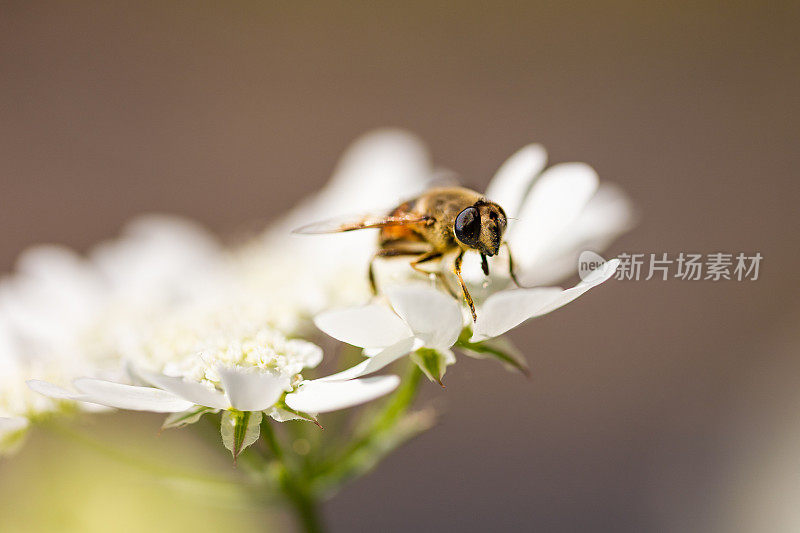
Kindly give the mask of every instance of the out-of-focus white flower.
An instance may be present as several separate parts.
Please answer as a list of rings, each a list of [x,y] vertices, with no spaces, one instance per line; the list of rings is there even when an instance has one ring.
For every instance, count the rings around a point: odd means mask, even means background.
[[[19,257],[15,274],[0,280],[0,312],[5,320],[7,335],[15,346],[18,358],[45,359],[53,358],[64,359],[79,357],[79,339],[81,332],[90,327],[103,308],[103,281],[90,262],[66,248],[53,245],[43,245],[28,249]]]
[[[91,371],[85,364],[79,361],[74,364],[66,364],[66,360],[57,360],[50,362],[41,358],[27,358],[21,350],[5,317],[0,313],[0,455],[15,452],[23,441],[31,421],[42,417],[65,406],[60,405],[58,401],[43,397],[27,389],[25,380],[35,377],[58,380],[67,371],[82,367],[84,372]]]
[[[543,147],[534,144],[524,147],[510,157],[498,170],[486,190],[486,196],[501,205],[509,218],[506,240],[512,251],[519,280],[524,285],[541,285],[555,282],[572,274],[580,253],[586,249],[599,250],[605,248],[614,238],[631,228],[634,216],[630,202],[621,190],[610,184],[600,184],[597,174],[591,167],[583,163],[559,163],[545,170],[547,156]],[[470,258],[470,266],[464,269],[474,274],[470,278],[478,278],[479,269],[475,258]],[[508,261],[502,253],[499,261]]]
[[[136,219],[127,225],[121,238],[98,245],[85,257],[61,246],[43,245],[31,248],[20,256],[15,273],[0,280],[0,415],[7,418],[1,433],[21,434],[29,422],[54,412],[72,408],[75,403],[34,394],[25,384],[26,380],[37,379],[63,384],[81,375],[119,377],[120,373],[120,352],[136,322],[154,314],[155,310],[191,298],[208,271],[218,266],[222,258],[221,249],[207,233],[194,224],[175,217],[149,215]]]

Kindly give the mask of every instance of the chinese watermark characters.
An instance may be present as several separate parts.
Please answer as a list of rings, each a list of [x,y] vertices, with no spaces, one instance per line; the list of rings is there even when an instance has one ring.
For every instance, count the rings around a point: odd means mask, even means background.
[[[763,258],[760,252],[749,254],[743,252],[737,253],[718,252],[705,254],[680,252],[680,253],[622,253],[616,257],[621,261],[615,275],[615,279],[636,281],[653,279],[660,280],[677,279],[691,281],[754,281],[758,279],[761,262]],[[581,278],[604,262],[603,258],[594,252],[586,251],[580,255],[578,267]]]

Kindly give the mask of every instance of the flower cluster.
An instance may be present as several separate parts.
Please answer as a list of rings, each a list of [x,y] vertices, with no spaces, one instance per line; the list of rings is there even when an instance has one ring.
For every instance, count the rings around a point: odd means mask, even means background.
[[[629,227],[632,217],[628,201],[617,188],[600,184],[592,168],[578,163],[560,164],[545,170],[545,151],[533,144],[512,155],[491,181],[485,195],[502,205],[509,216],[507,240],[517,263],[517,279],[536,288],[512,288],[506,252],[492,259],[492,275],[487,281],[476,258],[466,258],[463,273],[474,294],[478,319],[473,323],[462,302],[398,261],[384,261],[379,267],[382,295],[371,297],[365,268],[374,250],[374,234],[368,231],[310,238],[290,234],[291,230],[310,221],[354,212],[387,209],[431,186],[438,176],[419,140],[403,132],[383,131],[366,136],[350,149],[328,185],[267,228],[262,235],[238,247],[225,247],[198,225],[175,217],[149,216],[130,222],[118,239],[100,244],[84,256],[57,246],[38,247],[21,255],[16,272],[0,282],[0,450],[17,446],[29,424],[66,411],[124,409],[168,413],[165,428],[195,423],[205,415],[222,412],[220,430],[224,444],[235,456],[257,439],[263,414],[279,422],[295,419],[317,422],[316,415],[368,402],[393,391],[400,382],[393,374],[367,377],[408,354],[429,378],[440,382],[447,366],[455,362],[454,349],[479,357],[492,357],[524,372],[526,363],[502,335],[523,322],[559,308],[613,276],[618,261],[610,260],[571,289],[538,286],[572,275],[578,254],[586,248],[600,249]],[[350,368],[316,380],[305,377],[324,359],[322,349],[314,343],[317,330],[363,350],[364,360]]]

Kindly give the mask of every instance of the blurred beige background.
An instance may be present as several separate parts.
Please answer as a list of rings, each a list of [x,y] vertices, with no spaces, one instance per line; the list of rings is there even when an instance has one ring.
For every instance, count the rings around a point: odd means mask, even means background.
[[[630,193],[643,216],[639,227],[614,245],[612,252],[762,252],[761,278],[754,282],[611,282],[584,299],[513,333],[535,372],[532,382],[504,371],[499,365],[465,358],[447,374],[447,391],[428,386],[423,394],[445,412],[441,425],[392,456],[377,472],[344,491],[324,509],[332,530],[433,531],[797,531],[800,525],[800,383],[798,201],[800,49],[798,3],[486,2],[322,5],[296,2],[18,2],[0,2],[0,270],[9,271],[18,252],[36,242],[62,242],[82,249],[117,232],[124,220],[143,211],[167,211],[192,216],[227,237],[254,230],[326,181],[340,153],[354,137],[376,126],[406,126],[427,140],[438,163],[461,172],[467,184],[481,189],[504,158],[531,140],[545,144],[553,161],[584,160]],[[179,517],[171,529],[215,530],[233,512],[180,496],[132,473],[93,465],[105,475],[74,474],[72,460],[42,461],[63,448],[39,433],[19,457],[0,466],[0,530],[50,529],[42,514],[50,499],[72,490],[76,499],[91,494],[101,508],[144,483],[163,507],[137,496],[111,515],[132,532],[166,525],[170,507]],[[156,440],[157,417],[131,415],[113,423],[119,439],[179,455],[184,444]],[[81,506],[64,505],[59,520],[77,531],[101,531]],[[247,524],[263,524],[264,516],[238,513]],[[22,507],[31,518],[25,527],[16,515]]]

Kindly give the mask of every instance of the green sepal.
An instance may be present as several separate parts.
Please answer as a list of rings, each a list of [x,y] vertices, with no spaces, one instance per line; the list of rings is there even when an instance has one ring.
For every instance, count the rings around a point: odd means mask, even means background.
[[[322,430],[322,426],[314,415],[296,410],[288,407],[282,399],[273,407],[274,411],[266,413],[277,421],[282,422],[294,419],[298,419],[313,423]],[[288,413],[292,416],[292,418],[281,416],[281,411]]]
[[[503,337],[499,337],[477,342],[469,342],[472,335],[470,328],[465,328],[459,337],[456,346],[469,355],[477,358],[488,359],[494,359],[502,363],[505,368],[514,371],[519,371],[527,377],[531,375],[528,365],[521,352],[507,339]]]
[[[224,412],[221,418],[221,422],[220,431],[224,446],[231,452],[235,460],[242,451],[252,444],[259,438],[262,413],[260,412],[240,411],[231,409]]]
[[[451,352],[443,353],[434,349],[424,347],[417,350],[411,354],[411,360],[417,364],[417,365],[430,380],[436,382],[443,387],[442,379],[445,374],[447,366],[456,362]]]
[[[166,418],[161,428],[162,430],[166,429],[179,428],[195,423],[206,413],[212,413],[219,410],[203,406],[195,406],[195,407],[185,411],[171,414]]]

